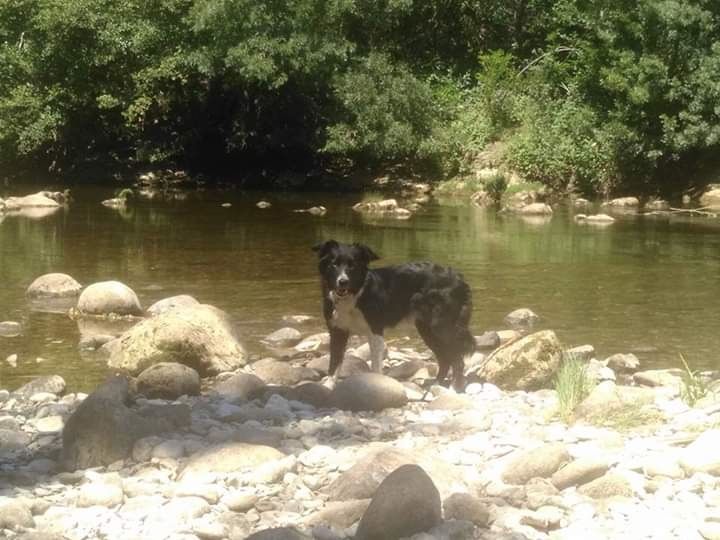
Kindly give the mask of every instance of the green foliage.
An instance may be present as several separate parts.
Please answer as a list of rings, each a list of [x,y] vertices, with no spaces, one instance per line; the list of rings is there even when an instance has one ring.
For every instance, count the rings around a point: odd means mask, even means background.
[[[484,188],[495,205],[500,205],[502,199],[508,188],[508,183],[505,175],[499,173],[488,179],[485,182]]]
[[[559,369],[554,382],[554,387],[557,393],[559,402],[559,408],[558,413],[563,420],[568,421],[571,417],[573,412],[577,406],[590,392],[592,388],[592,384],[588,376],[585,364],[579,359],[571,355],[564,355]]]
[[[680,357],[684,370],[680,395],[681,399],[688,405],[692,407],[701,399],[705,397],[709,393],[710,389],[708,383],[698,371],[691,370],[682,353]]]

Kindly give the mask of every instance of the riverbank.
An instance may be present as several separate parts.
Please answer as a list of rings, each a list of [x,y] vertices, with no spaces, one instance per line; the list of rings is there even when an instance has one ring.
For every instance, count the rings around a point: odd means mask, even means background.
[[[558,418],[559,398],[551,382],[536,390],[508,390],[489,383],[472,383],[463,396],[435,385],[424,401],[421,384],[432,375],[435,366],[425,351],[390,346],[386,378],[368,376],[367,347],[355,345],[344,364],[348,378],[332,392],[316,382],[327,368],[326,339],[287,331],[275,335],[275,348],[282,341],[285,352],[194,384],[194,377],[140,377],[129,385],[115,379],[90,395],[65,392],[62,377],[45,377],[15,391],[0,391],[0,528],[8,538],[89,540],[94,538],[243,539],[256,532],[279,527],[292,527],[261,538],[329,540],[362,536],[368,530],[403,531],[416,540],[451,538],[505,539],[643,538],[718,539],[720,512],[720,464],[716,453],[720,404],[712,392],[691,407],[679,397],[684,385],[674,372],[621,373],[633,363],[594,360],[591,347],[576,349],[598,384],[567,423]],[[408,501],[383,494],[408,488],[404,481],[421,490],[426,512],[436,517],[426,531],[414,530]],[[399,473],[379,487],[390,473],[407,463],[418,464],[432,480],[430,484]],[[484,336],[485,347],[498,345],[491,336]],[[474,360],[486,366],[487,357]]]

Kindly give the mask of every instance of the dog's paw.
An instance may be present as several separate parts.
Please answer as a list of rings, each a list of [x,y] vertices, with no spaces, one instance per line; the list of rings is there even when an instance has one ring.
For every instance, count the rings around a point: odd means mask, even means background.
[[[336,384],[336,380],[334,377],[330,376],[325,376],[320,382],[321,385],[324,386],[330,390],[334,389]]]

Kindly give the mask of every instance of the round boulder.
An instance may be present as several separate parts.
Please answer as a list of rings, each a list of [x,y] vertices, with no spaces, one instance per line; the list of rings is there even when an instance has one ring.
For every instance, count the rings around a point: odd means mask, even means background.
[[[501,347],[492,353],[475,373],[479,378],[505,389],[516,390],[535,390],[540,389],[548,385],[557,371],[561,361],[563,350],[557,337],[553,331],[545,330],[530,335]]]
[[[140,315],[142,311],[138,298],[134,291],[122,283],[115,281],[106,281],[92,284],[83,291],[78,300],[77,308],[80,312],[93,315],[117,314],[122,315]]]
[[[338,383],[333,392],[332,400],[335,406],[343,410],[356,411],[378,411],[388,408],[395,408],[404,406],[408,401],[404,386],[394,379],[377,373],[364,373],[351,376]]]
[[[291,347],[297,344],[302,339],[302,335],[297,329],[290,327],[285,327],[277,330],[265,337],[263,341],[268,345],[272,347]]]
[[[196,370],[184,365],[173,362],[162,362],[145,369],[137,378],[137,390],[148,398],[153,399],[157,398],[173,400],[183,395],[198,395],[200,391],[200,378]]]
[[[213,388],[214,391],[228,401],[245,401],[253,398],[261,389],[265,387],[265,383],[260,378],[255,375],[247,373],[237,373],[216,383]]]
[[[108,363],[109,367],[134,375],[138,374],[150,366],[163,362],[177,362],[193,368],[202,376],[215,375],[222,372],[233,371],[244,365],[246,360],[246,353],[228,316],[222,311],[212,306],[202,304],[192,307],[171,309],[143,321],[133,327],[113,342]]]
[[[355,540],[392,540],[413,535],[430,529],[442,522],[440,495],[432,480],[424,470],[417,465],[410,464],[401,466],[390,474],[379,486],[358,526]]]
[[[36,278],[30,285],[26,291],[26,295],[30,298],[44,298],[53,297],[51,298],[74,296],[80,293],[82,285],[69,275],[61,273],[49,273]]]
[[[170,297],[157,301],[147,309],[147,313],[154,316],[173,308],[182,307],[191,307],[199,305],[199,302],[193,297],[189,295],[178,295],[176,296]]]

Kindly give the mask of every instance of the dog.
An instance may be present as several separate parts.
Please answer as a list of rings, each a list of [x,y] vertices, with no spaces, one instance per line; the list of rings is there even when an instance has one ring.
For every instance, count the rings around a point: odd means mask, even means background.
[[[438,364],[437,383],[447,384],[446,378],[452,368],[452,384],[455,391],[462,392],[465,386],[464,371],[465,359],[475,351],[475,341],[468,327],[472,310],[471,290],[461,274],[450,268],[427,262],[414,262],[371,269],[368,264],[381,258],[367,246],[359,243],[343,244],[331,239],[313,247],[318,257],[318,267],[321,278],[323,311],[330,337],[329,387],[335,385],[351,333],[368,337],[372,370],[381,373],[385,350],[384,331],[404,321],[410,321],[414,324],[420,336],[436,357]]]

